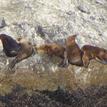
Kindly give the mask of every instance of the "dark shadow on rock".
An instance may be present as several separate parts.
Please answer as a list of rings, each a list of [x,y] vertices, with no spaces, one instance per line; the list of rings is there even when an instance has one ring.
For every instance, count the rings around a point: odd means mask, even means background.
[[[35,29],[37,34],[39,35],[40,33],[41,37],[45,38],[43,37],[45,37],[45,32],[43,30],[42,26],[38,25]]]
[[[4,18],[0,18],[0,29],[5,27],[7,25]]]

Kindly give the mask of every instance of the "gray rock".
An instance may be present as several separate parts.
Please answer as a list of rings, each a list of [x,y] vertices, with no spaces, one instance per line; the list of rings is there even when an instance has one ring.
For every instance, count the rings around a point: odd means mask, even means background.
[[[84,13],[90,14],[89,8],[87,6],[83,5],[80,5],[76,8],[79,8],[77,9]]]
[[[107,0],[96,0],[96,4],[97,3],[104,5],[106,3],[107,5]]]
[[[0,18],[0,28],[2,28],[6,26],[6,23],[4,18]]]

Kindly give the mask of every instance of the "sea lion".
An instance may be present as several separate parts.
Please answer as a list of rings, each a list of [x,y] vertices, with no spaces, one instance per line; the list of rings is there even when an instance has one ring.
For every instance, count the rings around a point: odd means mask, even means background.
[[[50,57],[56,56],[61,58],[62,59],[60,63],[59,64],[59,65],[62,64],[64,58],[64,54],[65,48],[61,45],[57,43],[47,43],[39,46],[35,46],[36,53],[40,53],[39,54],[41,53],[46,54]]]
[[[10,70],[13,68],[14,68],[15,64],[31,56],[34,51],[33,48],[32,44],[24,38],[18,38],[18,40],[13,39],[12,37],[5,34],[0,34],[0,39],[3,45],[3,50],[7,57],[14,57],[16,58],[12,60],[9,64],[9,66],[8,66]]]
[[[14,64],[18,63],[23,60],[29,57],[33,54],[34,51],[33,46],[31,43],[32,42],[30,42],[24,38],[18,38],[18,43],[21,47],[18,53],[15,58],[15,60],[14,58],[10,64],[9,63],[9,68],[11,69],[16,65]]]
[[[18,44],[16,40],[12,38],[12,37],[5,34],[0,34],[0,39],[3,45],[3,50],[6,55],[6,56],[11,57],[15,57],[20,49],[21,48],[20,44]]]
[[[65,47],[66,45],[66,51],[65,49],[66,53],[64,58],[69,61],[68,62],[68,63],[73,65],[82,66],[83,66],[82,55],[83,54],[81,50],[75,40],[75,39],[77,35],[71,35],[73,36],[69,36],[66,40]]]
[[[90,62],[90,60],[94,59],[100,62],[100,63],[107,64],[107,50],[102,48],[97,47],[89,45],[84,45],[81,49],[83,53],[82,59],[83,61],[84,66],[87,67],[88,67],[88,66]]]

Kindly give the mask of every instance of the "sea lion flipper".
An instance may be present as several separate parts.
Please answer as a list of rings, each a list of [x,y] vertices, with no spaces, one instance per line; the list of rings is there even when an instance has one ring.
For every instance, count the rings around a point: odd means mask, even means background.
[[[64,57],[60,63],[59,62],[59,67],[68,67],[69,64],[67,56],[67,51],[64,51]]]

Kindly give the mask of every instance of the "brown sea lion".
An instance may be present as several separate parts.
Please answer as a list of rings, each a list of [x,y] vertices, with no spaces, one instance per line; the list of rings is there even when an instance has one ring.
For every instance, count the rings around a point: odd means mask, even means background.
[[[62,59],[60,63],[59,64],[59,65],[62,64],[64,58],[64,54],[65,48],[59,44],[55,43],[46,43],[48,44],[44,44],[40,46],[35,46],[35,49],[37,53],[41,53],[46,54],[50,57],[55,56],[60,57]]]
[[[14,64],[18,63],[23,60],[29,57],[33,54],[34,50],[32,44],[30,42],[23,38],[18,38],[18,43],[21,47],[21,48],[15,58],[15,60],[14,58],[10,64],[9,63],[9,68],[11,69],[16,65]]]
[[[90,62],[90,60],[94,59],[100,62],[100,63],[107,64],[107,50],[102,48],[97,47],[89,45],[84,45],[81,50],[83,51],[83,58],[82,56],[83,63],[85,67],[89,67],[88,66]]]
[[[83,54],[81,50],[75,40],[77,35],[71,35],[73,36],[69,36],[66,40],[66,45],[65,43],[66,47],[66,52],[65,59],[68,59],[68,63],[73,64],[71,65],[83,66],[82,55]],[[67,55],[67,56],[66,57],[66,55]]]

